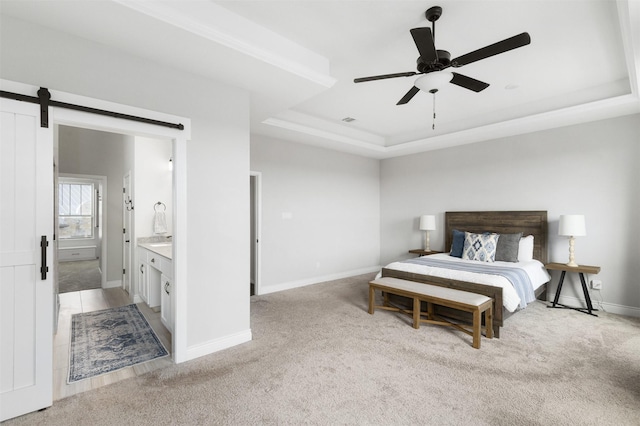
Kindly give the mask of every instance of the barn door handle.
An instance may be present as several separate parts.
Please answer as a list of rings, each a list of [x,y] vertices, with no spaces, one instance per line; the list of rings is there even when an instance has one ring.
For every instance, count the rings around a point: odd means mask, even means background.
[[[40,270],[41,274],[41,280],[46,280],[47,276],[48,269],[47,262],[47,251],[48,243],[47,238],[44,234],[41,238],[40,247],[41,245],[41,266]]]

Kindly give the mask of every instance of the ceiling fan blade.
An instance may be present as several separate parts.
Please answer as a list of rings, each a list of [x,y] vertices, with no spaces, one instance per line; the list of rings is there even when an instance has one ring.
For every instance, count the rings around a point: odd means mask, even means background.
[[[452,60],[451,62],[451,66],[458,67],[483,59],[499,54],[530,44],[531,39],[528,33],[525,32],[520,34],[485,47],[466,54]]]
[[[400,105],[408,103],[420,90],[417,86],[413,86],[403,97],[396,105]]]
[[[489,84],[472,78],[458,73],[453,72],[453,77],[450,82],[451,83],[467,89],[471,90],[475,92],[479,92],[487,88]]]
[[[411,72],[398,73],[382,75],[366,77],[358,78],[354,79],[354,83],[357,83],[377,80],[393,78],[400,77],[407,77],[415,75],[419,73],[411,71],[413,72]]]
[[[423,61],[428,62],[434,62],[438,59],[436,50],[431,30],[430,28],[423,27],[421,28],[415,28],[410,30],[411,34],[413,38],[417,48]]]

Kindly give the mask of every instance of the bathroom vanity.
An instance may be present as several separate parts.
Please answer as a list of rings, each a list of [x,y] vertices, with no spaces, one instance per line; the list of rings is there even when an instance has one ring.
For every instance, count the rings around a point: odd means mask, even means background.
[[[138,293],[144,302],[151,308],[155,310],[159,309],[161,314],[161,320],[164,326],[171,332],[173,332],[173,307],[174,305],[172,291],[173,279],[172,246],[172,242],[151,242],[149,243],[143,243],[138,245]]]

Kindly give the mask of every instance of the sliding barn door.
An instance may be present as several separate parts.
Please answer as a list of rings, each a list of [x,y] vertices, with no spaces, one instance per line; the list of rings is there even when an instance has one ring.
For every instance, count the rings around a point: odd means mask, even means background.
[[[53,131],[49,128],[41,128],[39,105],[4,99],[0,99],[0,347],[0,421],[8,419],[52,405],[52,372],[53,356],[52,352],[53,316],[53,269],[46,271],[52,263],[53,211]]]

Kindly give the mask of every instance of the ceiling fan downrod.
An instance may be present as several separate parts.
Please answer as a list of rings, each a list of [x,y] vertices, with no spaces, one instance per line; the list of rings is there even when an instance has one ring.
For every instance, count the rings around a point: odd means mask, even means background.
[[[438,6],[433,6],[428,9],[425,13],[425,15],[426,19],[432,23],[432,34],[434,42],[435,44],[435,22],[439,19],[442,14],[442,8]]]

